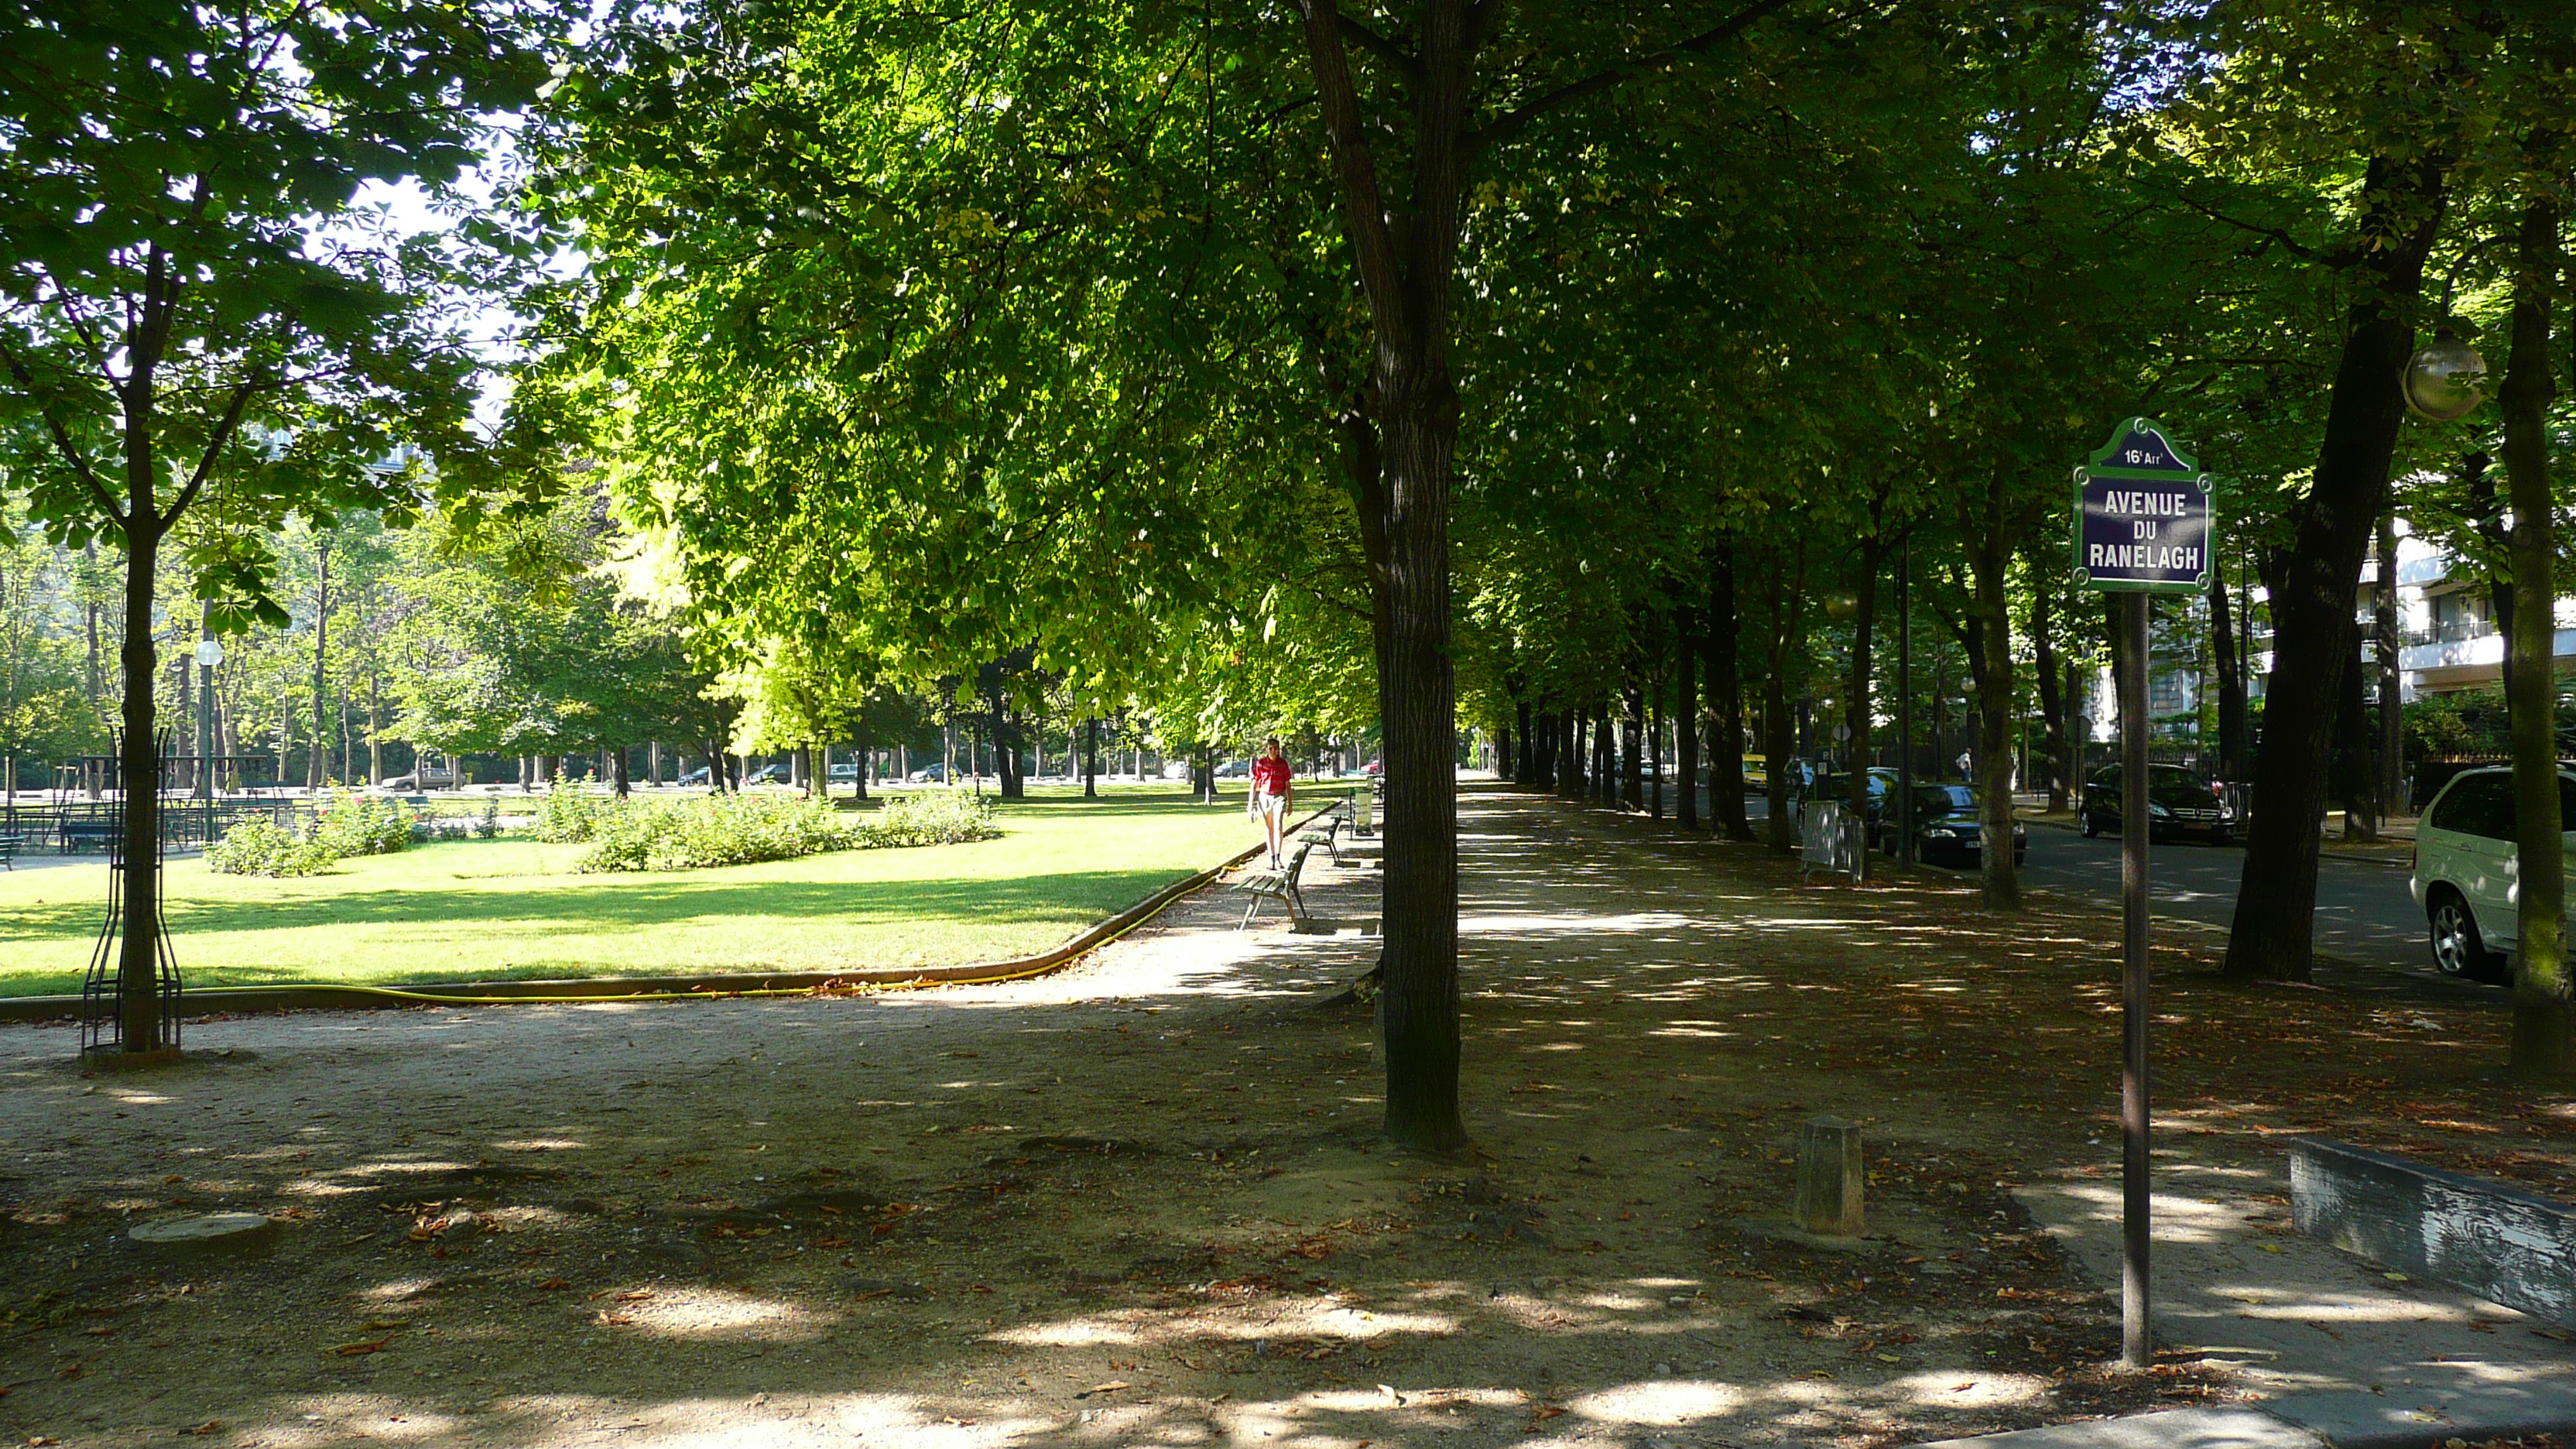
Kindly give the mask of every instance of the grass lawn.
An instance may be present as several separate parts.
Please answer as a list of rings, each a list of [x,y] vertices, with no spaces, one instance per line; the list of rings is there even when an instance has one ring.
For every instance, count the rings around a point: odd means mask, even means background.
[[[507,838],[420,845],[394,855],[345,859],[328,875],[284,880],[212,875],[193,858],[168,864],[166,918],[182,971],[191,985],[324,981],[376,984],[483,979],[777,970],[804,971],[958,964],[1021,955],[1053,945],[1161,887],[1258,842],[1235,788],[1231,805],[1193,806],[1181,785],[1110,788],[1094,802],[1069,789],[1042,791],[1002,809],[1003,838],[975,844],[835,853],[767,864],[665,873],[576,874],[571,866],[584,847]],[[84,864],[0,873],[0,996],[78,991],[103,908],[105,866]]]

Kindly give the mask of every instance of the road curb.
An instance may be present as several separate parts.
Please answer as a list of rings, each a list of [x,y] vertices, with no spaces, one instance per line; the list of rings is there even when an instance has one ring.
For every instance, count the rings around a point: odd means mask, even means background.
[[[2576,1390],[2562,1384],[2511,1389],[2497,1388],[2447,1404],[2416,1406],[2397,1398],[2359,1391],[2310,1392],[2239,1406],[2180,1409],[1923,1443],[1908,1449],[2436,1449],[2453,1438],[2476,1443],[2542,1434],[2576,1436]]]
[[[991,984],[1031,978],[1061,970],[1151,918],[1180,898],[1203,888],[1267,848],[1256,844],[1218,864],[1174,882],[1051,949],[1020,958],[947,967],[790,973],[712,973],[684,976],[440,982],[388,987],[321,984],[192,988],[182,991],[178,1011],[182,1016],[227,1013],[621,1001],[649,1002],[815,994],[853,988]],[[84,1014],[84,997],[72,994],[0,998],[0,1023],[75,1020]],[[1288,828],[1304,829],[1340,806],[1338,801]]]

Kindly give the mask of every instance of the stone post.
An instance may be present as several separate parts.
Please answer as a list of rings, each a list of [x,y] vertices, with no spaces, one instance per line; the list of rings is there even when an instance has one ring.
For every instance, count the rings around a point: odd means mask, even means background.
[[[1864,1231],[1864,1172],[1860,1126],[1839,1118],[1823,1117],[1808,1120],[1802,1127],[1795,1208],[1797,1226],[1811,1233],[1852,1237]]]

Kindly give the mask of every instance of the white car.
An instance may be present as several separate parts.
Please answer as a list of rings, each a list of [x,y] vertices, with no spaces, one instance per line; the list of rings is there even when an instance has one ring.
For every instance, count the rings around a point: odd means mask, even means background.
[[[2518,853],[2511,769],[2487,768],[2461,772],[2448,782],[2420,818],[2410,892],[2427,913],[2431,954],[2442,975],[2495,983],[2507,979],[2507,959],[2517,946]],[[2576,825],[2576,775],[2560,773],[2562,826]],[[2576,855],[2576,828],[2562,834],[2563,848]]]

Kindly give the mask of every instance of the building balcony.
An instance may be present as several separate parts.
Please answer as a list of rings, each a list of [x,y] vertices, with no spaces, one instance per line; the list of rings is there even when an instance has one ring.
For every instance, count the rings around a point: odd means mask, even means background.
[[[2447,550],[2435,550],[2423,556],[2409,557],[2401,550],[2396,577],[2401,587],[2426,587],[2446,582],[2460,565],[2460,561]]]
[[[2411,638],[2400,652],[2400,666],[2417,692],[2442,692],[2494,683],[2501,679],[2506,640],[2490,624],[2475,632],[2464,632],[2458,637]],[[2560,628],[2554,634],[2552,649],[2556,667],[2562,670],[2576,664],[2576,629]]]

